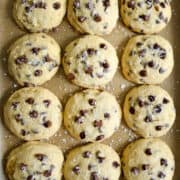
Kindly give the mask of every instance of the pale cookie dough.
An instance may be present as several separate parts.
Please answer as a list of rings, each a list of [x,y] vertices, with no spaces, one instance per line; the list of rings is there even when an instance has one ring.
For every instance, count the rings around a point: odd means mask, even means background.
[[[58,70],[58,68],[60,64],[60,56],[61,52],[60,48],[58,44],[54,39],[47,35],[43,33],[36,33],[34,34],[29,34],[22,37],[15,42],[10,48],[8,54],[9,52],[8,63],[8,67],[10,75],[22,86],[29,86],[40,85],[51,79],[55,74]]]
[[[116,25],[119,16],[118,5],[118,0],[103,0],[99,1],[95,0],[69,0],[68,5],[68,15],[67,15],[70,22],[76,29],[82,33],[87,33],[92,34],[103,35],[108,34],[113,30]]]
[[[84,90],[84,91],[77,93],[69,99],[66,105],[64,112],[64,124],[66,128],[67,128],[71,135],[77,139],[88,142],[99,141],[101,141],[111,136],[119,127],[121,119],[121,111],[120,106],[114,96],[109,93],[104,91],[92,90]]]
[[[175,161],[172,153],[170,149],[167,144],[166,144],[162,141],[158,139],[154,139],[150,138],[148,139],[144,139],[138,140],[132,143],[126,147],[123,153],[122,158],[122,166],[124,174],[126,180],[172,180],[173,178],[175,166]]]
[[[119,180],[121,171],[120,164],[120,159],[118,154],[110,147],[106,145],[98,143],[93,143],[95,144],[90,144],[76,148],[76,149],[71,150],[67,157],[64,167],[64,174],[65,180]]]
[[[136,87],[131,90],[130,90],[125,99],[124,106],[124,114],[125,120],[128,126],[138,134],[146,138],[151,137],[159,137],[164,135],[169,131],[173,124],[175,120],[176,113],[173,101],[169,94],[164,90],[161,88],[157,86],[149,85],[143,85],[145,86]]]
[[[10,129],[12,133],[13,133],[20,138],[26,140],[36,140],[48,138],[56,133],[60,127],[62,119],[62,107],[60,102],[56,96],[53,93],[46,89],[38,87],[32,88],[24,88],[19,90],[12,94],[5,105],[4,110],[4,117],[6,126]]]
[[[161,83],[171,74],[174,64],[173,50],[171,44],[166,40],[162,37],[157,35],[142,35],[140,36],[136,36],[130,39],[126,46],[121,60],[122,68],[123,73],[126,79],[135,83],[142,84],[159,84]]]
[[[16,22],[22,29],[26,29],[30,32],[47,32],[54,29],[55,28],[61,23],[66,11],[66,0],[16,0],[14,1],[13,10],[13,16]]]
[[[103,39],[99,37],[91,35],[88,35],[81,38],[75,40],[68,45],[65,50],[65,54],[63,60],[63,64],[65,73],[67,76],[67,78],[77,85],[80,86],[88,88],[100,88],[106,84],[111,81],[117,69],[118,65],[118,58],[116,52],[114,48],[110,43]]]
[[[172,15],[170,3],[168,0],[121,0],[121,13],[122,19],[127,26],[134,31],[139,33],[150,34],[157,33],[166,27],[170,20]]]
[[[61,151],[57,146],[45,143],[39,142],[29,142],[20,146],[13,150],[12,150],[7,159],[6,168],[6,172],[9,179],[10,180],[60,180],[62,175],[62,167],[64,159],[63,155]]]

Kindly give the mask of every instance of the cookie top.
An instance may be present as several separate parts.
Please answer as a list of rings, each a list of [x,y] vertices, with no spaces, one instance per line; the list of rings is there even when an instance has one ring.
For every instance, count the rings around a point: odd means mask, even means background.
[[[157,33],[163,29],[167,25],[171,18],[172,13],[171,10],[170,2],[167,0],[145,0],[147,1],[139,0],[121,0],[121,13],[122,19],[126,25],[134,31],[137,32],[146,34],[150,34]]]
[[[151,180],[161,180],[159,179],[168,180],[172,180],[173,178],[174,171],[175,167],[175,163],[173,155],[170,149],[167,144],[166,144],[162,141],[158,139],[154,139],[150,138],[148,139],[144,139],[138,140],[132,143],[126,147],[123,153],[122,158],[122,166],[125,178],[129,180],[146,180],[144,179]]]
[[[66,180],[94,180],[98,179],[103,180],[119,180],[120,175],[121,171],[120,164],[120,159],[118,154],[110,147],[104,144],[96,143],[92,143],[94,144],[90,144],[83,146],[79,147],[73,150],[71,150],[67,157],[64,167],[64,176]]]
[[[121,110],[119,105],[117,101],[114,96],[109,93],[104,91],[92,90],[84,90],[84,91],[77,93],[69,99],[66,105],[64,112],[64,124],[72,136],[80,140],[82,140],[88,142],[97,141],[101,141],[111,136],[119,127],[121,119]]]
[[[38,87],[33,88],[31,87],[29,88],[24,88],[19,90],[12,94],[5,105],[4,110],[4,117],[6,126],[10,129],[12,133],[13,133],[20,138],[26,140],[35,140],[48,138],[56,133],[60,127],[62,119],[62,107],[60,102],[56,96],[53,93],[46,89]]]
[[[41,180],[60,180],[62,175],[62,169],[63,159],[64,161],[63,155],[61,151],[57,146],[45,143],[39,142],[28,142],[18,147],[12,151],[9,155],[7,159],[6,168],[6,172],[10,180]]]
[[[36,33],[34,34],[29,34],[24,36],[19,39],[10,47],[9,51],[8,66],[9,72],[14,79],[21,85],[23,86],[40,85],[51,79],[55,74],[57,71],[60,64],[60,55],[61,51],[59,46],[58,44],[54,39],[47,35],[43,33]]]
[[[169,94],[164,90],[161,88],[157,86],[149,85],[144,86],[136,87],[131,90],[127,95],[125,99],[124,106],[124,115],[127,125],[137,133],[142,136],[146,138],[151,137],[158,137],[164,135],[169,131],[173,124],[175,120],[176,113],[173,101]]]
[[[16,22],[22,29],[26,29],[30,32],[47,32],[54,29],[55,28],[60,24],[65,14],[66,10],[66,0],[16,0],[14,1],[13,10],[13,16]]]
[[[99,37],[91,35],[88,35],[81,38],[75,40],[68,45],[65,50],[65,54],[63,60],[63,64],[65,73],[67,76],[67,78],[77,85],[88,88],[99,88],[111,81],[117,69],[118,63],[118,58],[115,50],[111,44],[105,40]]]
[[[136,36],[130,39],[126,46],[126,47],[123,54],[121,62],[122,66],[122,70],[125,77],[129,80],[135,83],[142,84],[159,84],[163,82],[170,74],[172,71],[174,65],[173,50],[171,44],[166,40],[160,36],[156,35],[142,35],[140,36]]]
[[[118,7],[118,0],[104,0],[100,1],[94,0],[88,1],[90,0],[69,0],[68,5],[68,18],[70,22],[76,29],[82,33],[86,33],[93,34],[102,35],[109,34],[113,29],[116,25],[119,14]]]

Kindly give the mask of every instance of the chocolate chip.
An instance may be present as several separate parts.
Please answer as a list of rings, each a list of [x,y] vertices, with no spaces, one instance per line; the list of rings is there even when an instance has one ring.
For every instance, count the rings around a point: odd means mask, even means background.
[[[80,174],[80,169],[79,165],[75,165],[77,166],[73,167],[72,171],[77,175]]]
[[[163,158],[161,158],[160,161],[160,165],[163,166],[168,166],[167,160]]]
[[[152,152],[150,148],[146,148],[148,149],[144,149],[146,150],[144,151],[146,155],[152,155]]]
[[[47,55],[44,57],[44,61],[47,62],[51,62],[52,60],[49,55]]]
[[[113,167],[117,168],[121,165],[116,161],[115,161],[112,163]]]
[[[29,175],[27,178],[27,180],[33,180],[33,175]]]
[[[144,119],[145,122],[147,123],[152,122],[152,117],[150,116],[146,116]]]
[[[22,118],[20,114],[16,114],[18,115],[15,115],[15,120],[18,122],[22,120]]]
[[[162,59],[165,59],[166,57],[166,51],[165,50],[161,50],[160,55],[159,53],[159,57]]]
[[[161,171],[158,173],[158,177],[161,178],[165,178],[167,176],[162,172]]]
[[[79,22],[83,23],[87,18],[84,16],[79,16],[78,19]]]
[[[108,69],[109,67],[109,63],[105,62],[99,64],[105,69]]]
[[[163,98],[163,104],[168,104],[169,102],[170,101],[166,98]]]
[[[73,4],[73,8],[76,9],[80,9],[80,0],[74,0]]]
[[[36,55],[38,55],[38,54],[41,49],[39,48],[34,47],[34,48],[31,49],[32,53]]]
[[[85,158],[88,158],[92,155],[90,151],[85,151],[83,154],[84,159]]]
[[[153,107],[153,112],[156,113],[160,113],[162,111],[161,106],[160,104]]]
[[[23,171],[26,170],[27,166],[26,164],[22,163],[20,163],[19,168],[22,172]]]
[[[101,43],[100,46],[101,49],[107,49],[107,45],[103,43]]]
[[[31,97],[27,99],[26,98],[25,102],[31,105],[34,104],[34,98]]]
[[[38,69],[39,70],[35,70],[34,72],[34,76],[41,76],[43,73],[43,71]]]
[[[161,131],[162,130],[162,126],[160,125],[156,126],[155,125],[155,129],[158,131]]]
[[[93,76],[93,67],[92,66],[88,66],[87,68],[86,66],[85,73],[87,74],[91,74],[89,75]]]
[[[42,2],[38,2],[34,4],[35,8],[47,9],[46,8],[46,3]]]
[[[48,128],[52,126],[52,122],[51,121],[47,121],[43,123],[43,126],[46,128]]]
[[[136,45],[137,47],[141,47],[143,44],[141,42],[137,42]]]
[[[104,113],[104,118],[110,119],[108,118],[110,118],[110,114],[108,113]]]
[[[27,6],[25,8],[26,13],[29,13],[31,10],[31,8]]]
[[[130,0],[130,2],[129,0],[127,4],[128,8],[130,8],[134,10],[135,8],[135,1],[134,0]]]
[[[101,22],[102,19],[100,15],[99,14],[95,14],[93,18],[95,20],[93,21],[100,22]]]
[[[102,1],[104,8],[105,6],[105,11],[110,5],[110,0],[103,0],[103,3]]]
[[[161,67],[159,70],[160,75],[161,74],[165,72],[165,70]]]
[[[46,177],[50,177],[52,174],[52,170],[45,170],[43,173],[44,176]]]
[[[34,110],[33,110],[29,112],[29,116],[32,118],[37,118],[38,116],[38,112]]]
[[[135,114],[135,108],[134,107],[130,107],[129,111],[131,114]]]
[[[88,114],[88,110],[80,110],[79,113],[81,116],[85,116],[86,114],[87,112]]]
[[[134,175],[138,175],[139,173],[139,168],[135,167],[133,167],[132,166],[131,171]]]
[[[21,55],[23,56],[19,56],[15,61],[16,64],[19,65],[25,64],[29,61],[28,60],[25,55]]]
[[[151,62],[148,62],[148,66],[151,68],[152,68],[156,65],[155,64],[153,61],[149,61]]]
[[[95,120],[93,123],[94,127],[96,127],[101,128],[103,124],[102,120]]]
[[[98,51],[93,48],[88,48],[87,50],[87,54],[90,56],[95,55],[97,52]]]
[[[96,141],[102,140],[104,137],[104,135],[100,135],[96,137]]]
[[[80,138],[83,139],[87,138],[86,137],[86,135],[84,131],[83,130],[80,134]]]
[[[162,2],[161,1],[160,6],[163,8],[165,8],[165,4]]]
[[[103,157],[100,151],[97,151],[96,154],[96,158],[97,158],[99,163],[102,163],[105,159],[104,155]]]
[[[155,100],[155,96],[151,95],[149,95],[148,98],[150,102],[156,101]]]
[[[37,160],[42,161],[46,158],[48,157],[44,154],[41,154],[39,153],[34,155]]]
[[[57,10],[61,7],[61,4],[58,2],[54,2],[56,3],[53,3],[53,7],[56,11]]]
[[[140,76],[145,77],[147,76],[147,71],[145,70],[141,70],[139,73]]]
[[[75,75],[73,73],[69,73],[67,76],[68,79],[70,80],[74,80],[75,79]]]
[[[91,106],[95,106],[96,104],[96,100],[94,99],[89,99],[88,102]]]
[[[148,169],[149,169],[150,165],[148,164],[143,164],[142,166],[142,170],[144,170],[144,171]]]
[[[27,133],[26,132],[23,128],[21,131],[21,135],[24,136],[26,136]]]
[[[19,103],[20,102],[12,102],[11,106],[12,106],[14,110],[16,110]]]
[[[48,108],[51,103],[51,101],[47,99],[48,100],[44,100],[43,102],[46,108]]]
[[[91,172],[90,179],[91,180],[99,180],[97,173],[98,172]]]
[[[145,21],[148,21],[150,17],[149,15],[146,15],[142,14],[144,15],[139,15],[139,18]]]
[[[74,121],[79,124],[82,124],[83,122],[83,120],[81,116],[75,116],[75,117]]]
[[[92,1],[90,1],[86,3],[85,6],[87,9],[92,10],[93,10],[93,8],[94,6]]]
[[[93,165],[89,164],[88,167],[89,172],[93,167]]]
[[[147,50],[145,49],[143,49],[138,52],[139,57],[144,57],[146,53]]]
[[[143,107],[144,106],[144,102],[142,100],[138,99],[138,103],[139,107]]]

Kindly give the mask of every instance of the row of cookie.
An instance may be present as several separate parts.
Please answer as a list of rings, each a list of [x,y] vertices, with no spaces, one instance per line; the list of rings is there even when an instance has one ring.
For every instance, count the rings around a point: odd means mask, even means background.
[[[122,155],[122,160],[120,163],[120,157],[111,147],[104,144],[97,143],[93,143],[81,146],[71,150],[68,154],[63,167],[63,163],[64,159],[63,154],[57,146],[41,142],[29,142],[22,145],[13,150],[8,156],[6,166],[6,172],[9,178],[10,179],[17,180],[21,179],[28,180],[46,179],[51,180],[60,180],[63,174],[65,180],[119,180],[121,173],[121,165],[123,170],[125,178],[128,180],[136,180],[134,179],[143,180],[148,179],[152,180],[157,179],[164,179],[171,180],[173,177],[175,166],[174,158],[170,148],[162,141],[157,139],[153,139],[143,139],[135,141],[126,147]]]
[[[13,94],[11,96],[5,105],[4,112],[5,123],[10,130],[17,136],[25,140],[36,140],[48,138],[56,133],[59,129],[63,118],[62,105],[56,96],[46,89],[38,87],[33,87],[29,88],[24,88],[17,91]],[[69,99],[65,107],[64,114],[64,125],[71,135],[77,139],[87,142],[101,141],[109,137],[119,128],[122,114],[120,107],[115,97],[106,91],[102,91],[89,89],[76,93],[71,97]],[[126,96],[124,104],[124,116],[128,126],[143,137],[158,137],[167,133],[172,126],[174,122],[176,114],[174,105],[172,99],[167,92],[158,86],[145,85],[132,89]]]
[[[89,35],[79,38],[70,43],[65,49],[63,60],[63,67],[68,79],[77,85],[88,88],[99,88],[111,81],[118,67],[118,58],[115,50],[111,44],[105,40],[99,37],[91,35]],[[26,35],[17,40],[9,49],[8,67],[10,73],[19,84],[23,86],[36,85],[40,85],[52,78],[58,70],[61,60],[61,51],[57,42],[49,36],[42,33]],[[143,35],[139,36],[136,36],[130,39],[124,51],[121,62],[123,75],[129,80],[139,84],[158,84],[165,80],[170,74],[174,66],[173,51],[169,42],[163,38],[157,35]]]
[[[72,26],[76,29],[82,33],[102,35],[108,34],[115,28],[119,15],[118,0],[104,0],[100,1],[94,0],[89,1],[79,0],[68,0],[68,9],[67,16]],[[140,0],[121,0],[120,2],[121,16],[124,23],[131,29],[136,32],[148,34],[156,33],[160,31],[167,25],[171,18],[171,8],[170,4],[168,0],[148,0],[144,1]],[[13,15],[15,20],[20,27],[27,30],[31,32],[46,32],[55,28],[61,23],[64,16],[66,12],[66,0],[40,0],[36,1],[20,0],[15,0],[13,8]]]

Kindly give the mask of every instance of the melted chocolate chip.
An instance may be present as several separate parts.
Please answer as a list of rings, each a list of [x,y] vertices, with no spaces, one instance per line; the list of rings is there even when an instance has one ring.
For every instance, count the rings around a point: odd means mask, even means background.
[[[149,101],[151,102],[155,101],[155,96],[151,95],[149,95],[148,98]]]
[[[146,148],[148,149],[144,149],[146,150],[144,151],[146,155],[152,155],[152,152],[150,148]]]
[[[15,119],[18,123],[19,122],[23,119],[22,118],[20,114],[16,114],[18,115],[15,115]]]
[[[43,73],[43,71],[38,69],[39,70],[35,70],[34,72],[34,76],[41,76]]]
[[[107,45],[103,43],[101,43],[100,46],[101,49],[107,49]]]
[[[160,113],[162,111],[160,103],[159,105],[154,106],[153,111],[155,113]]]
[[[104,113],[104,118],[110,119],[108,118],[110,118],[110,114],[108,113]]]
[[[103,3],[102,1],[104,8],[105,6],[105,11],[110,5],[110,0],[103,0]]]
[[[152,68],[156,65],[155,64],[153,61],[149,61],[151,62],[148,62],[148,66],[151,68]]]
[[[149,169],[150,165],[148,164],[143,164],[142,166],[142,170],[144,170],[144,171],[148,169]]]
[[[87,50],[87,54],[90,56],[95,55],[97,52],[98,51],[93,48],[88,48]]]
[[[46,3],[42,2],[38,2],[34,4],[34,7],[37,8],[46,9]]]
[[[144,15],[139,15],[139,18],[143,20],[144,21],[148,21],[150,17],[151,16],[147,15],[142,14]]]
[[[80,9],[80,0],[74,0],[73,4],[73,8],[76,9]]]
[[[21,55],[23,56],[19,56],[15,61],[16,64],[19,65],[25,64],[29,61],[28,60],[25,55]]]
[[[162,130],[162,126],[160,125],[156,126],[155,125],[155,129],[158,131],[161,131]]]
[[[43,103],[47,109],[51,103],[51,101],[47,99],[48,100],[44,100]]]
[[[97,173],[98,172],[91,172],[90,179],[91,180],[99,180]]]
[[[83,130],[80,134],[80,138],[83,139],[87,138],[86,137],[86,135],[84,131]]]
[[[43,173],[44,176],[46,177],[50,177],[52,174],[52,170],[45,170]]]
[[[104,139],[104,135],[100,135],[96,137],[96,141],[100,141],[100,140]]]
[[[148,123],[153,121],[151,116],[146,116],[144,119],[145,122]]]
[[[128,8],[130,8],[134,10],[135,8],[135,1],[134,0],[130,0],[130,2],[129,0],[127,4]]]
[[[42,161],[46,158],[48,157],[44,154],[41,154],[39,153],[34,155],[37,160]]]
[[[79,113],[81,116],[85,116],[86,114],[87,112],[88,114],[88,110],[80,110]]]
[[[16,110],[19,103],[20,102],[12,102],[11,106],[12,106],[14,110]]]
[[[24,136],[26,136],[27,133],[26,132],[23,128],[21,131],[21,135]]]
[[[138,175],[140,171],[139,172],[139,168],[135,167],[133,167],[132,166],[131,171],[134,175]]]
[[[169,102],[170,101],[166,98],[163,98],[163,104],[168,104]]]
[[[60,9],[61,5],[59,2],[55,2],[53,5],[53,8],[56,10]]]
[[[83,122],[83,120],[81,116],[75,116],[75,117],[74,121],[79,124],[82,124]]]
[[[52,122],[51,121],[47,121],[43,123],[43,126],[46,128],[48,128],[52,126]]]
[[[38,54],[41,49],[39,48],[34,47],[34,48],[31,49],[32,53],[36,55],[38,55]]]
[[[100,22],[101,22],[102,19],[100,15],[99,14],[95,14],[93,18],[95,20],[93,21]]]
[[[88,66],[87,68],[86,66],[85,73],[87,74],[91,74],[89,75],[93,76],[93,67],[92,66]]]
[[[31,105],[34,104],[34,98],[31,97],[27,99],[26,98],[25,102]]]
[[[34,110],[29,112],[29,116],[32,118],[37,118],[38,116],[38,112]]]
[[[79,165],[75,165],[77,166],[73,167],[72,171],[77,175],[80,174],[80,169]]]
[[[84,159],[85,158],[88,158],[92,155],[90,151],[85,151],[83,154]]]
[[[168,166],[167,160],[163,158],[161,158],[160,161],[160,165],[163,166]]]
[[[161,171],[158,173],[158,177],[161,178],[165,178],[167,176],[162,172]]]
[[[27,178],[27,180],[33,180],[33,175],[29,175]]]
[[[147,75],[147,71],[145,70],[141,70],[139,73],[140,76],[142,77],[146,77]]]
[[[88,102],[91,106],[95,106],[96,104],[96,100],[94,99],[89,99]]]
[[[20,163],[19,168],[22,172],[23,171],[26,170],[27,166],[26,164],[22,163]]]
[[[116,161],[115,161],[112,163],[113,167],[117,168],[121,165]]]
[[[134,107],[130,107],[129,111],[131,114],[135,114],[135,108]]]
[[[103,124],[102,120],[95,120],[93,123],[94,127],[96,127],[101,128]]]
[[[49,55],[47,55],[44,57],[44,61],[47,62],[51,62],[52,60]]]

